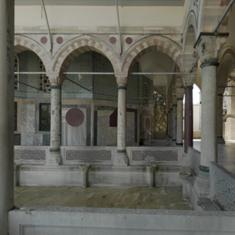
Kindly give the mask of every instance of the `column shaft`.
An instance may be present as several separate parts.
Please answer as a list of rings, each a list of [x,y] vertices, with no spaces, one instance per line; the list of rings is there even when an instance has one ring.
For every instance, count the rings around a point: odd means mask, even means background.
[[[193,101],[192,90],[192,86],[187,86],[185,89],[185,131],[184,138],[185,140],[184,149],[186,153],[188,151],[188,147],[193,147]]]
[[[14,96],[14,78],[13,74],[14,56],[13,47],[14,43],[14,1],[10,0],[0,0],[0,69],[0,108],[1,112],[0,119],[0,235],[8,235],[8,212],[13,206],[13,137],[13,112]]]
[[[61,87],[58,85],[55,85],[51,86],[51,119],[50,144],[50,153],[51,153],[48,160],[52,163],[59,163],[60,161],[60,155],[61,135]]]
[[[201,134],[202,132],[201,151],[201,166],[209,168],[211,162],[216,160],[217,153],[216,132],[216,66],[210,64],[202,66],[202,98],[201,96],[202,104],[202,108],[201,121],[202,129]]]
[[[93,101],[92,102],[90,108],[90,145],[93,146],[94,146],[94,127],[95,129],[94,122],[94,115],[95,109]]]
[[[167,120],[168,126],[167,130],[168,134],[168,137],[171,138],[172,136],[172,110],[171,108],[168,112]]]
[[[117,148],[118,152],[125,152],[126,150],[126,87],[119,86],[118,91],[118,115],[117,134]]]
[[[177,107],[174,103],[172,110],[172,140],[175,141],[176,141],[176,137],[177,123]]]
[[[223,94],[218,94],[217,97],[217,124],[216,122],[217,130],[217,142],[222,143],[224,143],[223,132]]]
[[[182,98],[178,98],[177,101],[177,127],[176,144],[178,145],[182,145],[183,141],[183,100]]]

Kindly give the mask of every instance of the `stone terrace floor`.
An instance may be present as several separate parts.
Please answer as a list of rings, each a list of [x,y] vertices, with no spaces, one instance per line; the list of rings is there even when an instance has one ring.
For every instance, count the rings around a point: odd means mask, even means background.
[[[183,199],[181,187],[157,188],[150,188],[146,187],[136,188],[89,188],[85,189],[78,187],[15,187],[15,205],[19,208],[25,207],[29,208],[42,207],[83,207],[108,208],[118,208],[141,209],[159,209],[182,210],[191,210],[190,204],[185,200]]]

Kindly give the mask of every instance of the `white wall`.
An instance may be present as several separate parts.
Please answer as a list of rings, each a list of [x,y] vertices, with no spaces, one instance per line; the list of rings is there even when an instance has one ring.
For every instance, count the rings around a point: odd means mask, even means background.
[[[117,23],[116,10],[114,6],[81,6],[55,5],[53,6],[46,6],[50,25],[52,29],[58,29],[55,31],[63,32],[64,30],[72,32],[83,31],[90,31],[94,32],[102,30],[103,32],[108,29],[114,32],[117,32]],[[126,7],[120,7],[120,12],[121,26],[128,27],[136,27],[139,31],[143,27],[147,27],[146,30],[157,29],[162,29],[160,28],[167,25],[167,29],[171,27],[179,27],[182,25],[184,13],[184,7],[177,6],[173,7],[155,6],[130,6]],[[30,29],[31,31],[43,29],[46,29],[45,17],[42,13],[42,9],[40,5],[24,5],[22,6],[16,5],[15,16],[16,31],[20,31]]]

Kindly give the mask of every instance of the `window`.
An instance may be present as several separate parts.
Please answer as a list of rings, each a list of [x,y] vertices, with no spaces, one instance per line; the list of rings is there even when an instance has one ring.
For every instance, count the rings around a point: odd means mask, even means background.
[[[41,103],[39,106],[39,130],[42,131],[50,131],[50,104],[46,103]]]

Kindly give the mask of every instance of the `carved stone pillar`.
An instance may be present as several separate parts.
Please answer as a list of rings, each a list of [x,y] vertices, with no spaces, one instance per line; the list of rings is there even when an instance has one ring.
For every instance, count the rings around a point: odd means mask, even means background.
[[[201,128],[201,160],[199,170],[199,175],[196,180],[195,185],[197,192],[200,197],[208,197],[210,192],[210,182],[209,178],[211,162],[217,162],[217,140],[216,121],[217,111],[216,113],[217,104],[216,75],[218,62],[217,57],[218,45],[219,39],[215,36],[201,36],[198,42],[197,46],[201,64]]]
[[[115,165],[128,165],[129,163],[126,151],[126,103],[126,99],[127,81],[127,77],[125,76],[116,76],[116,78],[118,86],[118,103],[117,132],[117,154],[116,158],[114,162]]]
[[[223,127],[224,129],[223,124],[223,95],[224,89],[222,88],[218,88],[217,91],[217,124],[216,122],[217,130],[217,143],[223,143],[221,144],[225,143],[223,135]]]
[[[216,37],[212,36],[204,36],[199,43],[198,48],[200,56],[201,66],[201,103],[202,101],[201,107],[202,111],[201,116],[201,124],[202,128],[201,133],[202,137],[201,148],[201,170],[209,172],[210,163],[217,160],[217,143],[216,138],[217,140],[216,125],[216,109],[217,103],[216,80],[216,73],[218,62],[215,47],[216,49]]]
[[[172,107],[172,141],[176,141],[176,137],[177,125],[177,104],[174,103]]]
[[[184,89],[182,88],[178,88],[177,91],[177,95],[176,93],[177,99],[177,123],[176,140],[176,144],[179,145],[183,145],[183,103]]]
[[[185,90],[185,106],[184,113],[185,111],[184,118],[184,152],[188,154],[188,149],[193,146],[193,85],[195,81],[195,74],[194,67],[195,69],[196,59],[195,54],[193,51],[188,54],[183,55],[183,60],[186,74],[183,78]]]
[[[186,84],[185,89],[185,113],[184,117],[185,117],[184,123],[185,127],[184,130],[184,149],[185,153],[187,153],[189,147],[193,147],[193,96],[192,94],[193,86],[191,82],[190,82]]]
[[[167,122],[167,133],[169,138],[172,138],[172,108],[170,108],[168,109]]]
[[[0,109],[1,113],[0,118],[0,234],[5,235],[9,234],[8,227],[8,212],[13,206],[13,178],[14,173],[13,164],[13,128],[14,106],[14,78],[13,74],[14,68],[13,69],[14,61],[14,1],[10,0],[0,0],[0,97]]]
[[[95,115],[95,107],[94,102],[93,100],[90,106],[90,145],[93,146],[94,146],[94,145],[95,131],[94,133],[95,125],[94,123],[95,119],[94,121]]]
[[[56,165],[60,164],[61,160],[60,145],[61,147],[61,86],[58,81],[57,77],[49,77],[49,80],[52,81],[51,86],[51,112],[50,133],[50,144],[49,153],[47,157],[47,161],[46,161],[48,165]]]

